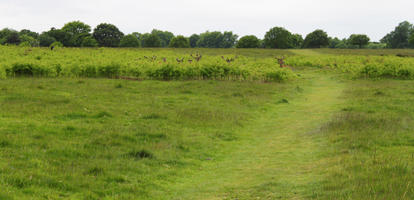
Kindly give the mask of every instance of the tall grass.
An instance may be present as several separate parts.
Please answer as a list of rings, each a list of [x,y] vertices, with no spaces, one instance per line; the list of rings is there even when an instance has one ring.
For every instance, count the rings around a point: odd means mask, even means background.
[[[0,78],[20,76],[51,77],[107,77],[111,78],[125,76],[140,79],[173,80],[249,80],[272,81],[281,81],[294,78],[295,74],[289,69],[279,67],[277,63],[271,58],[265,58],[259,59],[229,54],[223,54],[219,56],[213,56],[205,55],[199,60],[190,55],[196,53],[196,50],[190,53],[183,54],[170,50],[159,50],[155,52],[151,50],[123,49],[107,49],[103,48],[91,49],[62,48],[52,51],[48,49],[38,48],[0,47]]]

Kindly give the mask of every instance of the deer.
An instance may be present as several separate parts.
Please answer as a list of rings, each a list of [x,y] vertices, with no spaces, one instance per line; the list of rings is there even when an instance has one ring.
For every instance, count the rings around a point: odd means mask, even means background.
[[[184,58],[181,59],[177,58],[176,57],[176,61],[179,63],[183,63],[184,62]]]
[[[202,55],[197,52],[195,56],[194,57],[192,53],[191,56],[193,58],[198,62],[201,60],[202,56]]]
[[[227,58],[226,61],[228,63],[230,63],[234,61],[234,58],[229,58],[231,59]]]
[[[286,58],[283,56],[281,58],[277,57],[276,58],[278,62],[278,63],[280,66],[280,68],[286,67],[284,59]]]

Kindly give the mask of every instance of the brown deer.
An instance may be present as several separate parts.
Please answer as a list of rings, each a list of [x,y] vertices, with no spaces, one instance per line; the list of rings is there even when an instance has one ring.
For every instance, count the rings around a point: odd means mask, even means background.
[[[281,68],[286,67],[284,59],[286,58],[284,56],[280,57],[282,58],[276,57],[277,61]]]
[[[176,61],[179,63],[183,63],[184,62],[184,58],[181,59],[177,58],[176,57]]]
[[[194,57],[192,53],[191,56],[193,58],[198,62],[201,60],[202,56],[202,55],[197,52],[195,56]]]

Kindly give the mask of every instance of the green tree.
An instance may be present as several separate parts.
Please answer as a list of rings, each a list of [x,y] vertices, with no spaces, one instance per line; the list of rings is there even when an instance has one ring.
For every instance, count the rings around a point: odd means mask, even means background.
[[[84,37],[90,36],[91,28],[90,26],[82,22],[78,21],[72,21],[74,22],[70,22],[64,25],[61,30],[69,35],[69,43],[65,46],[77,46],[77,47],[81,46],[81,44],[83,40]]]
[[[130,34],[133,35],[141,42],[142,38],[142,34],[137,32],[134,32]]]
[[[24,29],[20,31],[19,34],[20,36],[25,35],[29,36],[35,39],[38,39],[39,35],[38,33],[31,31],[27,29]]]
[[[66,24],[62,27],[62,31],[63,31],[72,35],[77,35],[81,34],[90,33],[91,31],[91,27],[88,25],[82,22],[78,21],[74,21]]]
[[[225,31],[223,34],[223,39],[221,43],[220,44],[220,48],[230,48],[234,47],[237,41],[238,35],[234,34],[232,33],[234,32],[229,31]]]
[[[409,44],[412,46],[410,47],[414,47],[414,33],[412,33],[409,39]]]
[[[97,41],[91,36],[86,36],[88,37],[83,37],[81,44],[81,47],[97,47],[99,45]]]
[[[146,33],[141,35],[142,38],[141,43],[142,43],[142,47],[161,47],[161,41],[160,37],[156,34],[150,33]]]
[[[103,24],[100,24],[94,29],[93,36],[99,44],[100,46],[107,47],[118,47],[121,40],[124,34],[114,25],[106,23],[101,23]]]
[[[166,31],[163,31],[155,29],[150,33],[157,35],[160,38],[161,42],[161,47],[167,47],[169,44],[171,40],[174,36],[174,34],[170,32]]]
[[[293,47],[292,40],[292,35],[289,31],[284,28],[280,27],[275,27],[271,29],[265,34],[264,42],[266,48],[275,48],[284,49],[291,48]]]
[[[350,44],[355,45],[356,45],[360,48],[361,48],[369,43],[370,39],[367,35],[361,34],[352,34],[349,38],[348,40]]]
[[[199,47],[206,48],[221,48],[224,37],[222,33],[217,31],[211,32],[207,31],[207,32],[200,34],[200,38],[197,43],[198,48]]]
[[[9,33],[6,37],[5,43],[8,44],[12,44],[17,45],[21,42],[20,37],[17,31],[13,31]]]
[[[381,40],[382,43],[386,43],[388,48],[406,48],[410,47],[409,40],[410,35],[414,33],[414,28],[412,24],[407,21],[404,21],[399,24],[395,29],[395,30],[390,33],[389,33],[383,38]]]
[[[181,35],[179,35],[171,39],[169,46],[169,47],[174,48],[190,48],[190,43],[189,39]]]
[[[236,48],[259,48],[260,46],[260,41],[256,36],[252,35],[248,35],[248,36],[241,37],[239,41],[237,43]]]
[[[14,31],[14,30],[7,28],[5,28],[1,30],[0,33],[0,39],[3,38],[5,39],[10,33]]]
[[[193,48],[197,47],[197,42],[199,41],[200,37],[198,34],[194,34],[190,36],[189,40],[191,48]]]
[[[24,46],[30,46],[34,47],[39,46],[39,41],[36,39],[28,35],[25,34],[20,36],[21,44],[24,43]]]
[[[121,39],[120,44],[120,46],[123,47],[140,47],[140,42],[136,36],[132,34],[130,34],[125,36]]]
[[[302,36],[303,35],[298,34],[294,34],[291,37],[291,41],[294,49],[295,48],[302,48],[304,40]]]
[[[318,29],[313,32],[308,34],[305,39],[304,42],[304,47],[307,48],[317,48],[328,47],[329,43],[329,39],[327,33],[322,30]]]
[[[341,40],[339,38],[335,37],[336,38],[329,37],[329,46],[327,47],[332,48],[336,48],[336,47],[340,42],[341,44]]]
[[[66,32],[61,30],[62,29],[57,29],[52,27],[47,33],[48,35],[52,37],[57,41],[61,43],[65,46],[72,46],[71,43],[71,36],[70,34]]]
[[[53,43],[57,40],[56,39],[48,34],[49,33],[45,32],[39,35],[39,42],[40,46],[44,47],[48,47]]]

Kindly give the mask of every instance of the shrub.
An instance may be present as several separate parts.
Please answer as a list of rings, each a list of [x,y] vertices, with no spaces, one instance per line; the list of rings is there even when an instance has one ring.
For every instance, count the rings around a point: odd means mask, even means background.
[[[327,33],[322,30],[318,29],[313,32],[308,34],[305,39],[304,42],[304,47],[307,48],[320,48],[329,46],[329,39]]]
[[[250,36],[245,36],[241,38],[240,39],[237,43],[236,48],[259,48],[260,46],[260,41],[257,37],[253,35],[248,35]]]

